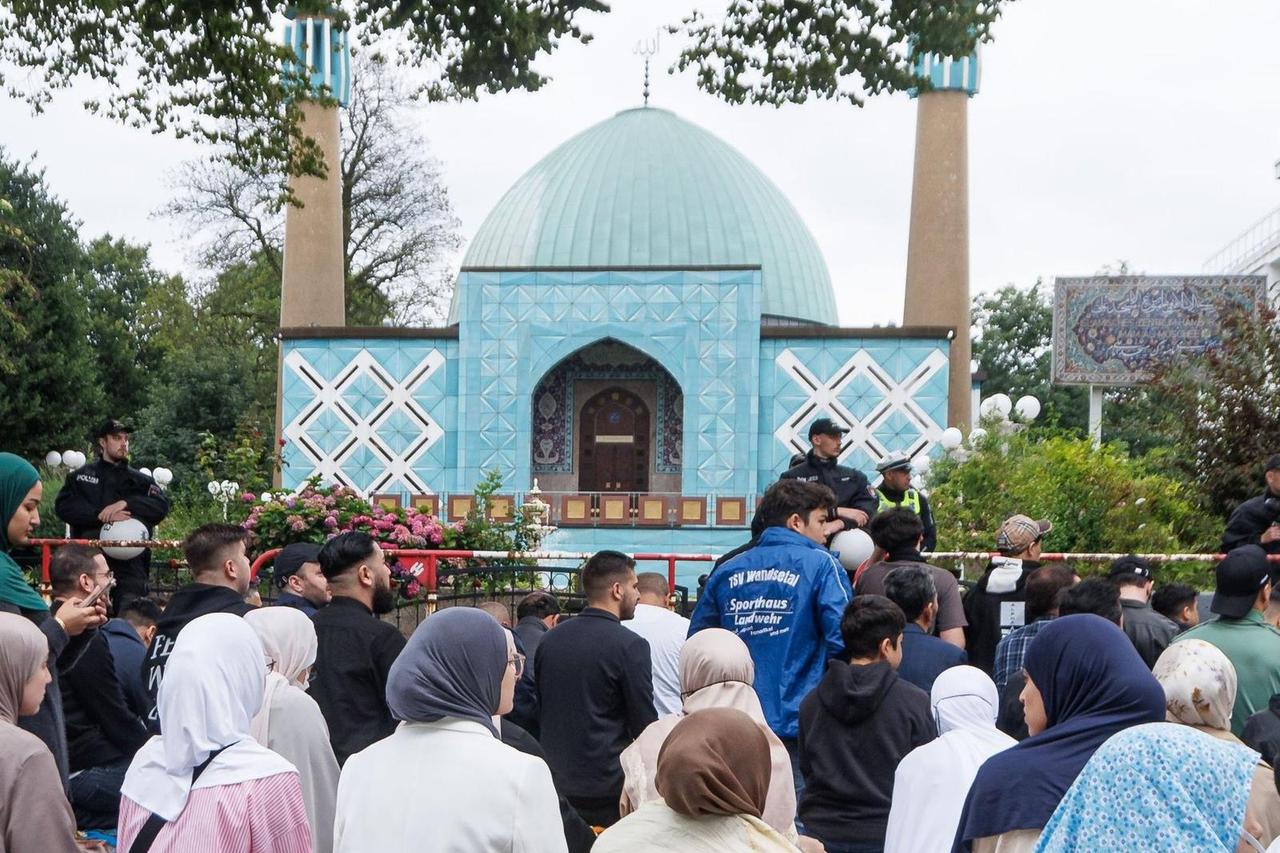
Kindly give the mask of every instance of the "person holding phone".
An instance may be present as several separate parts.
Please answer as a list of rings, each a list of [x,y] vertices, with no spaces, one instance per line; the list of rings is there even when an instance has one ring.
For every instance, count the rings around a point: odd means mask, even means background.
[[[76,664],[87,647],[90,631],[106,621],[105,603],[100,601],[86,607],[80,598],[68,600],[56,615],[51,614],[45,601],[34,589],[10,553],[14,549],[28,545],[40,522],[39,507],[43,493],[38,473],[30,463],[15,454],[0,452],[0,611],[21,615],[33,623],[45,635],[49,648],[49,668],[51,680],[37,711],[18,720],[20,727],[39,737],[54,756],[64,787],[68,776],[68,757],[58,672]]]
[[[116,673],[106,633],[97,630],[87,639],[87,648],[76,666],[63,674],[60,685],[68,744],[70,799],[79,829],[109,829],[116,825],[120,801],[120,788],[132,757],[149,737],[144,720],[129,706]],[[50,565],[50,579],[53,589],[53,614],[59,613],[64,603],[81,596],[86,603],[100,601],[109,608],[113,574],[99,548],[68,544],[55,550]]]

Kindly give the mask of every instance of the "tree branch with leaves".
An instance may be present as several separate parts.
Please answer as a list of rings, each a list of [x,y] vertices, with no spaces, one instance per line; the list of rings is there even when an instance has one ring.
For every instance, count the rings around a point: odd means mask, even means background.
[[[698,87],[731,103],[783,104],[804,102],[812,97],[863,105],[867,96],[928,87],[915,73],[914,62],[919,56],[930,54],[958,57],[969,55],[979,43],[991,39],[991,27],[1009,0],[967,0],[959,3],[922,0],[733,0],[722,19],[697,10],[669,31],[686,34],[693,42],[683,50],[675,66],[680,70],[695,69]]]

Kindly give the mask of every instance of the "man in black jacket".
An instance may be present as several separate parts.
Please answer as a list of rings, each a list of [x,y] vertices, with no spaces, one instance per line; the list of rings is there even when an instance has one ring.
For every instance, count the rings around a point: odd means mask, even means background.
[[[1222,551],[1227,552],[1246,544],[1260,544],[1268,554],[1280,554],[1280,454],[1274,454],[1266,461],[1265,474],[1266,489],[1262,495],[1249,499],[1237,507],[1229,516],[1222,542]]]
[[[858,595],[850,602],[841,620],[841,634],[850,662],[830,661],[822,681],[800,704],[799,758],[806,783],[798,807],[805,834],[819,839],[828,849],[851,850],[883,849],[897,764],[913,749],[938,737],[928,693],[898,677],[896,670],[902,658],[902,638],[906,620],[900,608],[882,595]]]
[[[165,667],[181,630],[194,619],[211,613],[226,612],[241,616],[255,608],[244,600],[250,584],[251,567],[246,551],[253,534],[236,524],[210,523],[193,530],[182,544],[193,582],[178,589],[171,597],[158,622],[143,665],[144,682],[150,699],[150,708],[146,722],[153,732],[160,732],[157,702]]]
[[[989,675],[993,674],[995,649],[1001,639],[1026,623],[1024,586],[1030,573],[1040,567],[1041,540],[1053,527],[1048,520],[1034,520],[1020,513],[1005,520],[997,533],[995,546],[1000,556],[993,558],[973,589],[963,600],[967,623],[965,648],[971,665],[978,667]]]
[[[1154,668],[1155,662],[1179,632],[1178,624],[1154,610],[1150,602],[1154,583],[1152,566],[1148,561],[1135,555],[1127,555],[1112,562],[1108,575],[1109,581],[1117,586],[1123,611],[1123,629],[1149,668]]]
[[[619,820],[619,801],[624,779],[619,756],[657,717],[653,696],[650,649],[645,639],[623,627],[621,621],[632,618],[640,596],[633,559],[614,551],[601,551],[588,560],[580,578],[589,605],[576,617],[562,623],[542,639],[538,649],[535,677],[540,717],[540,740],[557,786],[583,818],[592,825],[609,826]]]
[[[55,501],[55,514],[70,526],[72,538],[97,539],[103,524],[132,518],[143,522],[150,532],[169,513],[170,503],[160,486],[149,476],[128,465],[130,427],[115,419],[108,419],[95,432],[100,458],[69,474]],[[133,598],[147,595],[149,584],[150,550],[145,550],[138,556],[124,560],[107,557],[108,564],[115,574],[117,585],[113,596],[117,609]]]
[[[102,631],[92,632],[81,659],[61,676],[60,683],[71,776],[69,784],[70,799],[79,829],[106,829],[117,825],[121,786],[132,757],[150,736],[145,723],[128,705],[117,677],[107,639]],[[53,590],[51,612],[55,615],[67,600],[82,599],[112,577],[105,558],[97,548],[68,544],[56,550],[50,564],[50,578]]]
[[[319,645],[309,693],[319,706],[328,726],[335,755],[341,765],[351,755],[394,732],[396,724],[387,705],[386,688],[389,669],[406,643],[398,628],[378,617],[394,610],[395,597],[383,551],[368,534],[352,530],[327,541],[318,557],[332,594],[332,601],[313,617]]]
[[[809,429],[809,438],[813,445],[802,462],[783,473],[779,479],[795,479],[821,483],[831,488],[836,497],[836,517],[831,520],[825,532],[828,537],[843,530],[864,527],[876,511],[880,500],[864,474],[855,469],[839,465],[837,461],[841,451],[842,438],[849,430],[824,417],[813,421]]]

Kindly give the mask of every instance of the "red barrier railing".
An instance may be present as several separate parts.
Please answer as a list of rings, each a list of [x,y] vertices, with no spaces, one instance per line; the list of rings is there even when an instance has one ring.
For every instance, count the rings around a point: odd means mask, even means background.
[[[517,560],[587,560],[594,552],[442,550],[431,549],[387,548],[385,552],[404,557],[425,560],[423,570],[413,574],[428,592],[437,592],[439,561],[448,559]],[[175,540],[114,540],[40,538],[29,540],[29,544],[41,547],[42,582],[49,583],[49,566],[53,548],[67,544],[77,544],[101,547],[180,548],[182,542]],[[657,561],[666,562],[669,588],[674,588],[677,562],[713,562],[720,557],[710,554],[649,553],[635,553],[629,555],[638,562]],[[281,549],[268,549],[255,558],[251,565],[251,578],[256,580],[262,567],[279,553]]]
[[[510,560],[534,561],[539,560],[569,560],[582,561],[592,557],[594,552],[520,551],[440,550],[436,549],[389,548],[384,550],[401,558],[422,559],[425,563],[420,571],[409,570],[428,593],[438,592],[439,561],[451,559]],[[681,562],[715,562],[719,555],[705,554],[656,553],[634,553],[629,555],[638,562],[659,561],[667,563],[668,589],[674,589],[676,578],[676,563]],[[256,579],[260,570],[282,549],[271,549],[257,556],[252,565],[252,577]],[[538,566],[534,565],[526,568],[537,572]]]
[[[423,569],[414,575],[428,592],[437,592],[439,561],[448,559],[521,560],[587,560],[593,552],[444,550],[387,548],[387,553],[426,561]],[[41,547],[42,582],[48,584],[52,548],[66,544],[79,544],[101,547],[179,548],[182,542],[174,540],[109,540],[41,538],[29,540],[30,544]],[[634,553],[629,555],[638,562],[657,561],[666,563],[669,588],[675,587],[676,566],[677,562],[714,562],[720,556],[710,554],[650,553]],[[1097,552],[1045,552],[1040,555],[1040,561],[1107,562],[1129,555],[1125,553]],[[1226,555],[1219,553],[1176,553],[1172,554],[1142,554],[1136,555],[1154,562],[1218,562]],[[977,561],[999,556],[998,552],[978,551],[947,551],[924,554],[927,559]],[[256,579],[261,568],[281,550],[269,549],[256,557],[252,564],[252,578]],[[1280,562],[1280,554],[1267,556],[1270,562]]]

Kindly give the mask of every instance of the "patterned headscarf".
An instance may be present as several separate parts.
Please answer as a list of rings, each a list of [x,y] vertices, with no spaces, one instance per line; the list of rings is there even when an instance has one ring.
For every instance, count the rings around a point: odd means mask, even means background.
[[[1093,755],[1046,825],[1034,853],[1069,853],[1105,850],[1156,850],[1228,853],[1235,851],[1242,832],[1251,783],[1260,755],[1241,744],[1224,741],[1186,726],[1160,722],[1128,728],[1107,740]]]
[[[1152,672],[1165,692],[1167,721],[1229,731],[1237,690],[1237,674],[1231,662],[1218,648],[1203,640],[1187,639],[1171,645],[1161,654]]]

